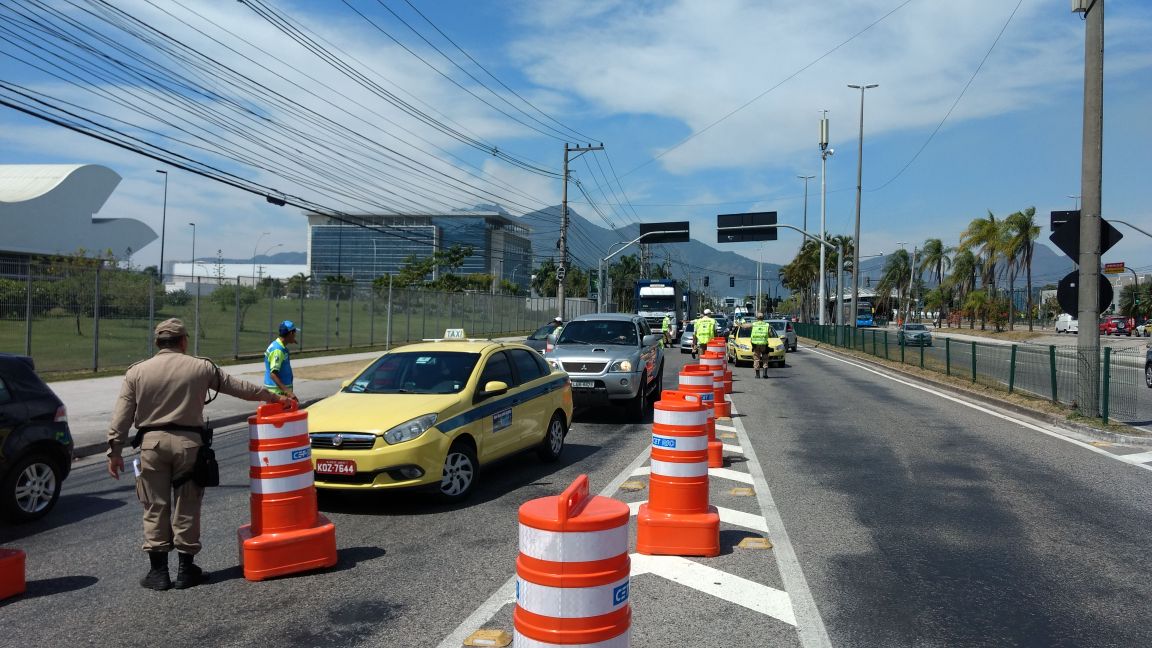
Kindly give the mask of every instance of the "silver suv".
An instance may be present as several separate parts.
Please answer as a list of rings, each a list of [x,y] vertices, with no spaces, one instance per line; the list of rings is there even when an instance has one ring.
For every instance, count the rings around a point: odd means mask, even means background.
[[[775,318],[766,320],[776,332],[777,336],[783,339],[785,343],[786,351],[797,351],[797,337],[793,325],[789,320],[781,318]]]
[[[635,421],[642,421],[661,394],[664,359],[661,334],[652,332],[648,323],[638,315],[601,313],[581,316],[566,323],[554,341],[554,349],[545,353],[545,359],[554,366],[567,372],[571,380],[575,406],[601,405],[609,403],[626,403]]]

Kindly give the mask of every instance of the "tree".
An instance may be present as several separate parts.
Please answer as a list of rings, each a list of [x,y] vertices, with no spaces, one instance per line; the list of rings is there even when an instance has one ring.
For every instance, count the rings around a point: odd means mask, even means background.
[[[1003,230],[993,213],[989,209],[987,218],[977,218],[972,220],[967,228],[961,235],[960,251],[978,249],[980,257],[978,265],[983,268],[982,277],[982,287],[986,290],[994,292],[997,266],[1003,246],[1002,240]]]
[[[986,314],[990,301],[987,294],[984,290],[971,291],[967,296],[963,304],[963,308],[967,311],[970,322],[970,329],[974,328],[975,317],[979,317],[981,321],[981,330],[985,330],[985,320]]]
[[[895,291],[898,296],[897,308],[900,309],[911,286],[912,264],[911,256],[907,250],[900,249],[888,256],[876,289],[878,295],[882,295],[882,301],[887,312],[892,311],[889,304],[891,292]]]
[[[1032,279],[1031,270],[1035,240],[1039,236],[1041,229],[1035,222],[1035,207],[1029,207],[1022,211],[1014,213],[1007,217],[1004,222],[1004,254],[1012,267],[1010,283],[1011,289],[1015,276],[1015,268],[1022,264],[1025,269],[1026,275],[1027,311],[1030,315],[1033,309],[1032,286]],[[1009,322],[1009,329],[1013,328],[1015,307],[1010,309]],[[1033,323],[1030,316],[1028,325],[1029,331],[1033,331]]]
[[[1134,285],[1129,284],[1122,288],[1118,305],[1120,313],[1126,316],[1144,319],[1152,317],[1152,284]]]
[[[531,283],[532,289],[538,294],[545,297],[556,296],[557,291],[556,266],[552,259],[546,259],[541,264],[533,273]]]
[[[925,241],[922,248],[920,260],[920,272],[928,270],[933,272],[937,289],[941,289],[941,296],[936,323],[938,327],[941,320],[946,318],[947,300],[944,296],[944,271],[952,266],[952,261],[949,255],[955,250],[944,246],[942,240],[937,238],[930,238]]]
[[[952,260],[952,272],[949,278],[950,287],[957,293],[955,303],[959,304],[962,309],[968,294],[975,289],[975,278],[977,266],[977,259],[971,250],[962,249],[956,252]]]
[[[297,298],[302,298],[306,296],[311,280],[309,276],[302,273],[298,273],[287,280],[287,293]]]

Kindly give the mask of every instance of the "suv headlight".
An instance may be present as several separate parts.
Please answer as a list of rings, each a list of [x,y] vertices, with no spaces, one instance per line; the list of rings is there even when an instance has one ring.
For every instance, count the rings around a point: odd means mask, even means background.
[[[403,423],[392,428],[385,432],[384,438],[388,444],[396,444],[416,439],[433,426],[437,418],[437,414],[426,414]]]
[[[631,361],[626,359],[627,360],[620,360],[612,363],[609,368],[609,372],[623,372],[628,373],[633,370],[633,365]]]
[[[563,369],[562,364],[558,360],[551,358],[545,358],[549,365],[556,369]]]

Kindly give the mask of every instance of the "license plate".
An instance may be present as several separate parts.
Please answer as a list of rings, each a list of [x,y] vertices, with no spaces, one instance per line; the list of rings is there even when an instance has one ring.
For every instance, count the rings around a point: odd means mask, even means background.
[[[351,460],[319,459],[316,462],[315,471],[317,474],[334,475],[354,475],[356,472],[356,466],[355,461]]]
[[[591,389],[595,387],[595,381],[572,381],[572,386],[575,388],[580,388]]]

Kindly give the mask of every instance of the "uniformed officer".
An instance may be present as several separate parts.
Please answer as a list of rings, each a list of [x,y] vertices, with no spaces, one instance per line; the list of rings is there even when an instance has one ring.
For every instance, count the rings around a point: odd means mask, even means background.
[[[136,491],[143,508],[144,549],[149,555],[151,569],[141,581],[142,586],[153,590],[184,589],[204,581],[208,577],[193,561],[200,548],[200,517],[203,488],[189,479],[199,448],[203,443],[205,399],[210,389],[246,400],[287,403],[289,399],[248,382],[234,378],[222,371],[210,360],[186,355],[188,344],[187,330],[180,319],[169,319],[156,326],[154,342],[159,351],[150,359],[134,364],[127,370],[114,410],[108,433],[108,472],[116,480],[124,469],[122,454],[132,424],[139,430],[133,443],[141,448],[137,468]],[[174,547],[179,553],[178,573],[174,584],[168,571],[168,555]],[[184,482],[175,488],[173,480]]]
[[[671,337],[672,333],[671,328],[671,314],[667,313],[666,314],[663,319],[661,329],[664,339],[664,343],[669,346],[671,345],[672,341]]]
[[[294,399],[293,382],[293,373],[290,361],[290,351],[288,345],[296,343],[296,332],[299,330],[291,320],[284,320],[278,327],[279,337],[272,341],[265,351],[265,366],[264,387],[273,393],[285,395]]]
[[[711,317],[712,311],[706,308],[703,313],[702,317],[698,318],[695,323],[693,345],[691,357],[695,359],[702,348],[705,351],[708,343],[715,335],[716,331],[716,321]]]
[[[756,320],[751,326],[750,337],[753,353],[753,365],[755,372],[757,378],[767,378],[767,368],[764,357],[769,351],[768,343],[772,333],[771,326],[768,322],[764,321],[765,315],[761,312],[756,313]],[[760,374],[763,368],[763,376]]]

